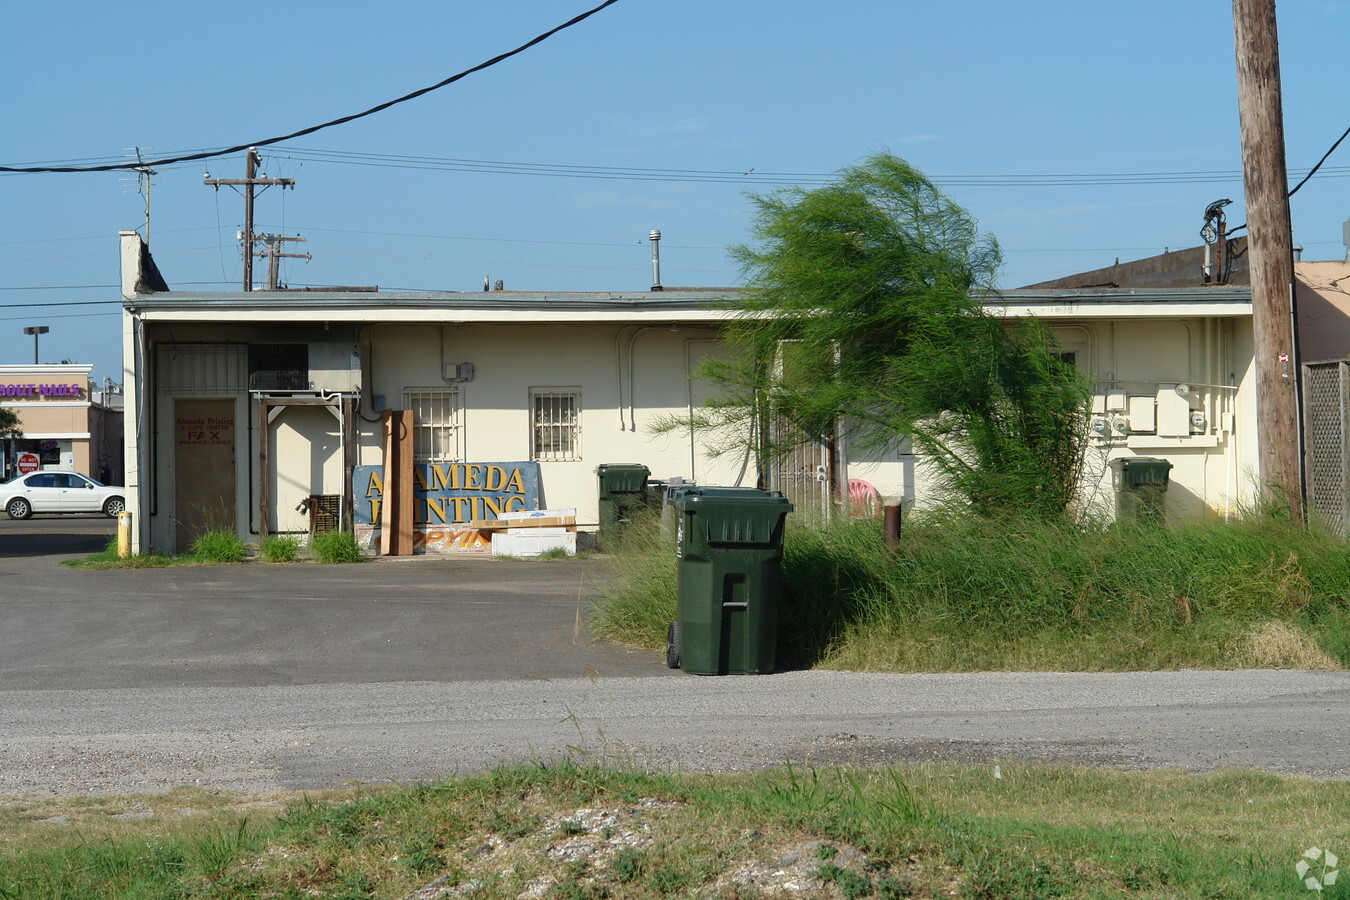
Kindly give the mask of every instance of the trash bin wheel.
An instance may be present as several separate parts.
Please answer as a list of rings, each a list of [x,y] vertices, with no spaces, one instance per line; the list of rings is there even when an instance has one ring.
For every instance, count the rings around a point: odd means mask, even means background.
[[[668,626],[667,636],[666,659],[667,668],[678,669],[681,665],[680,640],[679,622],[671,622]]]

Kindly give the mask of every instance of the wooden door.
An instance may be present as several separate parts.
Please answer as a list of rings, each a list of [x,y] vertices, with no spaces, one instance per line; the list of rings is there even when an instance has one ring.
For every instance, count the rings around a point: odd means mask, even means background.
[[[177,552],[186,552],[197,537],[208,531],[237,531],[235,452],[235,400],[181,398],[174,400],[175,426],[175,531]]]

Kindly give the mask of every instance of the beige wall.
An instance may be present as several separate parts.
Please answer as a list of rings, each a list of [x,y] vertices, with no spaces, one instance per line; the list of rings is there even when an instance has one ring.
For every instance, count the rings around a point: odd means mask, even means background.
[[[1050,321],[1064,349],[1075,353],[1078,364],[1094,382],[1093,422],[1085,468],[1084,507],[1091,514],[1110,516],[1116,502],[1109,463],[1120,457],[1158,457],[1173,463],[1166,502],[1169,513],[1180,516],[1227,515],[1253,499],[1257,460],[1250,319],[1243,318],[1061,319]],[[915,457],[896,452],[853,462],[848,475],[868,481],[885,497],[903,498],[907,506],[931,504],[938,491],[931,472]],[[1186,385],[1184,397],[1176,386]]]
[[[380,325],[360,332],[363,385],[355,464],[382,464],[379,411],[403,407],[405,390],[430,388],[459,391],[462,459],[468,462],[515,462],[531,458],[530,399],[532,388],[574,391],[580,394],[580,457],[574,461],[541,461],[542,504],[551,508],[576,508],[580,524],[593,527],[598,517],[596,466],[602,463],[647,464],[654,478],[680,477],[708,484],[754,483],[755,469],[740,457],[713,459],[704,440],[681,430],[660,435],[653,429],[659,417],[683,414],[706,395],[708,386],[689,379],[704,356],[722,352],[714,330],[701,327],[636,327],[613,324],[558,325]],[[246,393],[244,365],[247,341],[351,339],[357,335],[299,330],[175,326],[176,350],[155,355],[160,369],[155,402],[157,443],[152,477],[153,512],[146,509],[153,546],[173,547],[174,527],[170,513],[174,495],[173,401],[179,397],[226,397],[235,399],[239,449],[235,463],[240,536],[256,540],[258,488],[258,410]],[[337,419],[325,408],[286,407],[269,426],[269,531],[301,531],[308,522],[294,507],[309,493],[345,493]],[[472,380],[454,383],[441,378],[445,366],[468,362],[475,368]],[[208,352],[200,342],[238,341],[232,349]]]
[[[663,416],[679,416],[702,401],[709,387],[689,379],[705,356],[723,352],[713,329],[700,326],[624,326],[619,324],[371,325],[362,329],[264,328],[175,325],[172,333],[179,349],[161,367],[178,371],[173,391],[159,385],[152,544],[172,547],[173,448],[169,447],[174,396],[233,397],[240,451],[235,460],[240,537],[256,538],[258,478],[268,478],[270,530],[303,531],[307,520],[293,509],[309,493],[344,493],[337,421],[326,408],[286,408],[269,427],[270,466],[262,477],[258,470],[257,410],[246,393],[244,364],[247,341],[329,340],[360,344],[362,395],[355,464],[381,464],[379,411],[403,408],[406,389],[459,390],[462,461],[513,462],[531,459],[530,398],[532,388],[580,393],[580,458],[564,462],[541,462],[543,506],[577,509],[580,524],[593,525],[598,517],[595,467],[602,463],[642,463],[659,479],[677,477],[703,484],[755,484],[755,464],[736,454],[714,457],[709,439],[678,430],[660,434],[654,427]],[[1066,318],[1050,320],[1060,341],[1094,382],[1093,418],[1097,428],[1090,440],[1085,491],[1087,509],[1108,516],[1115,504],[1109,461],[1121,457],[1163,457],[1173,464],[1167,502],[1170,515],[1225,515],[1236,511],[1253,496],[1256,441],[1250,319],[1241,316]],[[901,446],[881,451],[855,451],[847,475],[870,482],[884,496],[905,498],[910,505],[932,503],[935,488],[922,463]],[[204,342],[234,341],[232,362],[193,363]],[[473,365],[473,377],[461,382],[444,379],[464,363]]]
[[[382,395],[387,408],[401,408],[404,389],[422,387],[459,388],[461,398],[464,460],[474,462],[530,460],[530,389],[554,389],[580,392],[581,454],[577,461],[540,463],[545,507],[577,509],[580,521],[594,523],[598,514],[595,466],[604,463],[639,463],[647,465],[654,478],[680,477],[705,483],[733,484],[739,472],[740,460],[711,459],[704,440],[693,439],[685,432],[658,434],[652,429],[660,417],[687,411],[691,402],[701,402],[707,387],[688,379],[704,355],[719,352],[712,330],[698,328],[624,327],[616,325],[384,326],[375,332],[366,362],[371,381],[368,394]],[[439,378],[442,357],[447,365],[472,363],[474,379],[454,385]],[[379,464],[382,455],[373,430],[365,426],[359,463]],[[753,485],[753,466],[746,477]]]
[[[1330,262],[1300,262],[1295,264],[1295,299],[1298,319],[1299,355],[1304,362],[1336,360],[1350,357],[1350,261]]]

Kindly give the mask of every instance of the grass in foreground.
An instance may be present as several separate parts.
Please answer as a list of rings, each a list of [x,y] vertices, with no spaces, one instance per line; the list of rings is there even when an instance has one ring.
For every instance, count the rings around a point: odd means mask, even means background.
[[[562,763],[554,766],[522,766],[429,786],[354,791],[343,797],[301,798],[276,815],[275,798],[249,799],[240,809],[200,790],[136,799],[0,801],[0,898],[31,900],[126,898],[389,898],[449,896],[492,898],[763,897],[781,895],[795,881],[802,897],[1295,897],[1308,895],[1294,868],[1309,846],[1350,853],[1350,785],[1231,770],[1206,776],[1005,765],[996,779],[992,766],[931,765],[897,770],[792,769],[737,776],[659,775]],[[1336,884],[1320,896],[1350,897],[1345,884]]]
[[[882,671],[1067,670],[1079,671],[1267,667],[1337,670],[1350,666],[1350,553],[1343,539],[1266,518],[1234,522],[1195,522],[1167,528],[1082,529],[1039,521],[995,521],[966,516],[928,515],[907,519],[898,550],[886,549],[876,520],[838,523],[822,529],[790,526],[783,553],[779,664]],[[664,647],[666,624],[676,616],[676,562],[669,546],[654,536],[644,545],[630,543],[593,621],[600,634],[619,643],[656,649]]]

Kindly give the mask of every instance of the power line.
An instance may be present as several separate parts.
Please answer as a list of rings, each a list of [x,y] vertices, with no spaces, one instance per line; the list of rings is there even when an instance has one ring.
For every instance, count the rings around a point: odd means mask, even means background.
[[[121,315],[121,310],[116,311],[76,313],[64,314],[44,314],[44,320],[51,319],[76,318],[86,318],[98,316],[106,316]],[[29,318],[27,314],[18,316],[0,316],[0,321],[23,321]]]
[[[601,4],[567,21],[513,49],[431,85],[363,111],[299,130],[286,135],[260,140],[249,141],[230,147],[212,151],[133,163],[126,162],[91,166],[60,166],[16,167],[0,166],[0,172],[21,173],[52,173],[93,172],[133,169],[142,165],[160,166],[233,154],[254,147],[272,145],[372,115],[394,106],[447,86],[468,76],[496,65],[534,46],[612,5],[619,0],[605,0]]]
[[[836,176],[831,173],[717,170],[622,167],[452,158],[301,148],[277,148],[281,155],[308,162],[404,169],[610,180],[664,181],[686,183],[724,183],[746,185],[768,185],[819,186],[830,183]],[[1078,186],[1227,183],[1240,181],[1243,173],[1238,169],[1165,172],[1086,173],[926,174],[933,182],[944,186]],[[1331,167],[1321,177],[1350,177],[1350,167]],[[1319,168],[1315,167],[1306,174],[1310,178]]]
[[[121,287],[120,285],[112,284],[106,285],[74,285],[52,286],[6,286],[0,287],[0,290],[7,291],[26,291],[49,290],[84,289],[109,289]]]
[[[48,302],[26,303],[0,304],[0,309],[12,309],[46,307],[76,306],[120,304],[121,300],[98,300],[96,301],[68,301]]]

